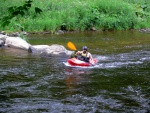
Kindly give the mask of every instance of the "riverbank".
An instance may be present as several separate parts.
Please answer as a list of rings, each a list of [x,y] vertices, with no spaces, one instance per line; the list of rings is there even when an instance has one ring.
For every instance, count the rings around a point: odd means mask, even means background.
[[[45,31],[41,32],[24,32],[26,31],[20,32],[10,32],[8,33],[4,31],[0,31],[0,34],[14,37],[23,37],[27,35],[34,34],[53,34],[50,32],[43,32]],[[59,31],[55,31],[55,34],[59,35],[69,33],[78,33],[81,31],[69,31],[57,30]],[[150,34],[150,28],[145,28],[147,29],[139,29],[138,31],[143,33],[147,33]],[[104,31],[90,30],[90,31],[87,32],[106,32]],[[137,29],[132,29],[135,30]]]
[[[57,33],[59,30],[59,33],[79,31],[86,31],[84,30],[93,31],[103,31],[122,30],[137,29],[146,28],[150,28],[150,12],[149,3],[143,2],[145,1],[140,0],[137,2],[135,2],[131,0],[130,1],[126,0],[119,0],[115,3],[114,0],[104,1],[106,0],[96,0],[92,1],[88,0],[87,1],[81,0],[82,1],[74,0],[70,0],[58,1],[54,0],[48,1],[42,1],[38,0],[31,2],[30,6],[32,7],[27,10],[22,10],[22,12],[17,12],[17,15],[13,14],[14,15],[11,14],[15,12],[25,3],[24,0],[16,1],[18,0],[13,0],[13,5],[11,0],[8,0],[3,2],[0,8],[1,12],[1,18],[0,23],[1,23],[5,22],[6,26],[2,26],[3,24],[0,25],[0,31],[13,32],[20,32],[24,31],[32,33]],[[38,13],[37,14],[37,9],[38,8],[42,11]],[[7,17],[11,17],[11,19],[7,21]]]

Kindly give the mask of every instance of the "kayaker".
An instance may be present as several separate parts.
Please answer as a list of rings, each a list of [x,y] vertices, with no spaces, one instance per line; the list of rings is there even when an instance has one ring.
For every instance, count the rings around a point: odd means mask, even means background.
[[[77,56],[76,57],[80,60],[87,62],[89,62],[90,58],[92,58],[92,56],[90,52],[88,52],[88,50],[87,46],[83,46],[82,49],[82,51],[77,51],[76,54]]]

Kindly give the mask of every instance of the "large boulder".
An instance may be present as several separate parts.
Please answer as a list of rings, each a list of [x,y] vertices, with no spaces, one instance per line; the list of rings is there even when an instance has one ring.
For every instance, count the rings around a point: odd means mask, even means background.
[[[8,36],[1,34],[0,35],[0,39],[3,38],[5,38],[5,40]]]
[[[31,45],[21,38],[19,37],[7,37],[5,42],[5,46],[15,48],[26,50],[29,50],[29,48]]]
[[[29,50],[30,52],[40,54],[43,50],[44,52],[46,48],[47,49],[51,46],[45,45],[34,45],[29,47],[31,48]]]
[[[0,47],[4,46],[5,42],[4,41],[0,39]]]
[[[5,35],[0,34],[0,47],[4,46],[7,36]]]
[[[54,44],[50,46],[46,45],[38,45],[32,46],[30,47],[30,51],[33,53],[47,56],[58,55],[69,55],[73,52],[66,50],[66,48],[64,46],[56,44]]]
[[[45,49],[45,51],[43,51],[42,50],[41,55],[43,54],[46,55],[69,55],[70,54],[68,50],[66,50],[66,48],[64,46],[56,44],[51,45],[49,48]]]
[[[15,48],[26,50],[34,54],[44,55],[45,56],[60,55],[71,55],[72,51],[65,50],[67,49],[64,46],[56,44],[50,45],[52,46],[46,45],[31,45],[21,38],[19,37],[10,37],[5,35],[1,35],[0,33],[0,46],[1,46],[5,45],[6,47]]]

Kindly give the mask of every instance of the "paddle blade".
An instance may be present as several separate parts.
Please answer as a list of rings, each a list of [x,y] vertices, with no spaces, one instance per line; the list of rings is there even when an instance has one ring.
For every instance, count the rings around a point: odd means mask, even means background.
[[[67,45],[71,50],[76,51],[77,50],[75,46],[72,42],[68,42]]]

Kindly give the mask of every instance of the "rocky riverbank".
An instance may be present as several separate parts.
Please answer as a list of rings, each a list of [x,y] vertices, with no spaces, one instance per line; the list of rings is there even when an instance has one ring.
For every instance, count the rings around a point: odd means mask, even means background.
[[[17,32],[7,33],[4,31],[0,31],[0,34],[5,35],[12,37],[19,37],[21,35],[36,34],[50,34],[52,33],[47,31],[47,32],[42,31],[44,32],[24,32],[26,31],[21,32]],[[78,32],[80,31],[70,31],[60,30],[56,30],[54,33],[58,35],[64,34],[67,33]],[[139,32],[146,33],[150,33],[150,28],[147,28],[143,29],[139,29]],[[102,31],[96,30],[96,28],[92,27],[94,28],[90,29],[90,31],[99,32],[104,32]],[[135,30],[137,29],[132,29]]]

